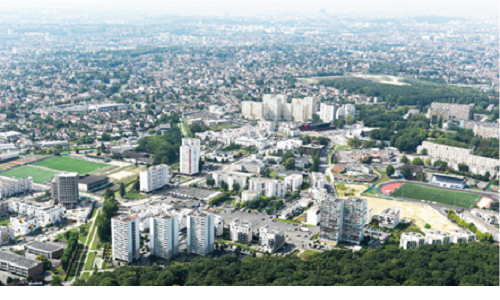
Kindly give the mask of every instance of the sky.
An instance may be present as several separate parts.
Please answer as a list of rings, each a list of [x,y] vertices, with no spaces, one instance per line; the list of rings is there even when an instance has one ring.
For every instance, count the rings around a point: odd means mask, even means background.
[[[317,12],[321,9],[325,9],[328,14],[345,13],[376,13],[380,12],[397,13],[414,13],[432,15],[464,16],[470,14],[487,14],[498,13],[500,5],[498,0],[420,0],[416,1],[400,0],[180,0],[176,1],[168,0],[0,0],[0,10],[47,10],[52,11],[56,9],[60,13],[72,11],[122,11],[127,12],[140,11],[179,14],[208,14],[221,15],[227,12],[234,15],[260,13],[286,14],[291,13]]]

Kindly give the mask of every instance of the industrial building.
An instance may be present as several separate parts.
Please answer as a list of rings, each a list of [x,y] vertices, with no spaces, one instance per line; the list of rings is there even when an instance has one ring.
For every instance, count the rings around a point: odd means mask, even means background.
[[[51,183],[51,196],[55,203],[60,204],[69,209],[75,208],[78,202],[79,197],[78,190],[78,173],[74,172],[61,172],[53,177]]]
[[[140,258],[140,246],[139,223],[139,217],[137,216],[121,214],[111,219],[112,243],[112,259],[124,262],[129,263]]]
[[[231,240],[238,243],[245,244],[250,244],[252,240],[252,225],[249,221],[245,220],[235,219],[230,224],[230,232]]]
[[[169,165],[160,164],[160,165],[151,166],[145,170],[140,172],[140,191],[147,193],[161,188],[168,184],[170,179],[169,172]]]
[[[150,234],[150,251],[151,255],[168,260],[170,260],[178,256],[179,252],[179,223],[178,216],[173,214],[161,214],[161,215],[150,218],[150,226],[149,230]]]

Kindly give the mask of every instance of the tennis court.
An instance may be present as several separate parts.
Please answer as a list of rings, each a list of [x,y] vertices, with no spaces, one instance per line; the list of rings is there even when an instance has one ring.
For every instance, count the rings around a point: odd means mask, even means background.
[[[54,157],[40,162],[33,163],[34,165],[41,166],[51,169],[60,171],[75,172],[79,173],[81,175],[92,173],[111,167],[109,165],[100,163],[96,163],[82,160],[74,158],[64,157]]]

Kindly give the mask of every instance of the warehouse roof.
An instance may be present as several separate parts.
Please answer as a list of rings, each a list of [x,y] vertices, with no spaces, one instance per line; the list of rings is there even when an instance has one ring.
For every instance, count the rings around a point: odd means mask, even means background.
[[[101,181],[107,179],[107,177],[103,176],[92,175],[88,176],[78,180],[78,183],[87,184],[96,182]]]
[[[28,259],[22,256],[13,253],[1,251],[0,254],[0,261],[8,262],[10,264],[15,265],[22,268],[31,268],[35,267],[40,264],[42,264],[42,262],[40,261]]]

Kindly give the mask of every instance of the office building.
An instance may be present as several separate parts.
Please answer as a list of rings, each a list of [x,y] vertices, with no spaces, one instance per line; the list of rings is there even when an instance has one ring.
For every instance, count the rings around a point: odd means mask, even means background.
[[[178,256],[179,252],[179,219],[177,215],[171,214],[163,214],[149,218],[150,226],[149,230],[150,234],[150,254],[163,259],[170,260]]]
[[[129,263],[140,258],[140,246],[139,223],[139,216],[126,215],[122,214],[112,218],[111,220],[112,238],[112,259],[124,262]]]
[[[195,254],[205,256],[214,251],[214,238],[215,236],[214,215],[210,213],[197,210],[195,210],[187,215],[187,254]]]
[[[193,175],[199,172],[200,148],[200,140],[192,138],[182,138],[182,144],[180,147],[180,173],[187,175]]]
[[[325,102],[320,104],[320,119],[324,122],[331,122],[335,119],[336,115],[336,105],[333,103],[327,103]]]
[[[62,172],[52,177],[51,188],[51,196],[54,201],[59,204],[69,209],[74,209],[78,202],[79,197],[78,190],[78,173],[74,172]]]
[[[284,231],[277,227],[271,227],[268,225],[260,228],[259,231],[259,239],[261,246],[262,250],[272,253],[276,251],[282,247],[285,243],[285,238]]]
[[[250,244],[252,240],[252,225],[249,221],[245,220],[235,219],[230,224],[230,232],[231,240],[238,243],[245,244]]]
[[[170,179],[169,172],[169,165],[159,164],[161,165],[152,166],[143,171],[140,172],[140,191],[143,192],[148,193],[155,190],[159,189],[167,185]]]
[[[379,214],[379,226],[388,228],[393,229],[397,227],[399,223],[400,219],[400,210],[398,209],[386,208]]]
[[[368,216],[367,211],[367,201],[356,197],[351,197],[345,200],[340,200],[335,198],[331,199],[326,199],[320,202],[320,239],[333,244],[337,244],[340,242],[345,242],[357,244],[360,244],[364,237],[364,226],[366,225]]]

